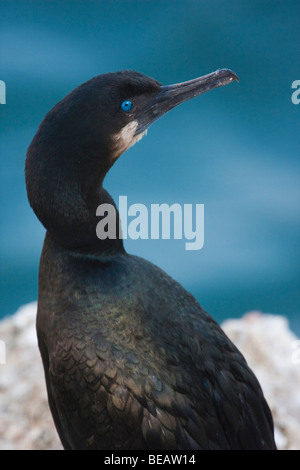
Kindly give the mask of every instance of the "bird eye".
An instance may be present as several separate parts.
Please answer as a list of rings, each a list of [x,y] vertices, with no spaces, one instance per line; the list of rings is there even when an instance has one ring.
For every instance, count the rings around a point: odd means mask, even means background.
[[[126,100],[122,102],[121,106],[122,110],[126,112],[130,111],[130,110],[132,107],[132,102],[130,100]]]

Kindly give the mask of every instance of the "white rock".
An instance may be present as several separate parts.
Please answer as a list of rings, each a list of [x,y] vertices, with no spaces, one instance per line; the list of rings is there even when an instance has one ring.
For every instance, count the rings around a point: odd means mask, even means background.
[[[241,319],[225,321],[222,325],[223,329],[244,355],[249,365],[255,373],[261,385],[272,412],[275,425],[275,435],[278,448],[287,450],[300,449],[300,359],[299,361],[300,343],[297,337],[289,328],[288,322],[285,317],[257,312],[250,312]]]
[[[42,364],[38,348],[35,329],[36,309],[36,303],[31,303],[19,309],[13,316],[7,317],[0,322],[0,340],[5,341],[6,353],[6,364],[0,364],[0,450],[41,450],[46,449],[53,450],[62,448],[49,410]]]

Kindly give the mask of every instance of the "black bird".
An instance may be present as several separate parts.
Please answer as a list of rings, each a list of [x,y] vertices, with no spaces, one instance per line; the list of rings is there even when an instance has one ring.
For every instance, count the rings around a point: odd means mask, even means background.
[[[105,175],[120,155],[141,138],[150,125],[173,107],[210,89],[228,84],[238,78],[231,70],[223,69],[187,82],[164,87],[155,80],[137,72],[125,71],[97,76],[74,90],[54,107],[43,120],[28,150],[26,164],[26,180],[29,201],[35,213],[47,230],[40,262],[37,325],[38,342],[44,366],[50,408],[64,449],[102,449],[106,450],[155,449],[179,450],[198,449],[275,449],[271,414],[258,382],[241,354],[211,317],[203,310],[192,295],[160,269],[146,260],[126,253],[121,237],[101,239],[96,236],[97,206],[115,203],[102,186]]]

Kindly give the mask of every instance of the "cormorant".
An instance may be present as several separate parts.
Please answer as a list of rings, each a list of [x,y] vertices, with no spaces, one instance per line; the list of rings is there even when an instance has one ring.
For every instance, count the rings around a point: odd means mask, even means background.
[[[44,367],[49,403],[58,433],[65,449],[139,450],[238,449],[275,449],[272,417],[259,383],[243,357],[217,324],[184,288],[160,269],[146,260],[130,255],[125,251],[121,237],[101,239],[96,236],[97,208],[101,203],[115,204],[102,185],[105,175],[120,155],[141,138],[151,124],[168,111],[184,101],[237,79],[236,74],[225,68],[202,77],[167,87],[138,72],[124,71],[97,76],[78,87],[57,104],[44,118],[28,150],[26,162],[26,181],[29,201],[37,216],[47,230],[40,261],[37,324],[38,341]]]

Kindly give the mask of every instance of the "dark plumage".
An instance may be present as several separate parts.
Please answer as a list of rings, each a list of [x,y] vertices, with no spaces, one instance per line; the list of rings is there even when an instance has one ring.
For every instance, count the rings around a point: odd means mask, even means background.
[[[40,263],[37,326],[38,340],[44,366],[50,407],[61,441],[66,449],[179,449],[275,449],[272,418],[258,382],[240,353],[214,321],[188,292],[159,268],[144,260],[126,253],[121,238],[101,240],[96,237],[96,208],[103,203],[114,203],[102,185],[106,173],[120,155],[137,140],[153,121],[181,102],[215,87],[224,85],[237,78],[230,70],[219,70],[213,74],[182,84],[164,87],[154,80],[136,72],[121,72],[95,77],[74,90],[47,114],[29,148],[26,163],[26,179],[29,201],[36,214],[47,230]],[[125,99],[133,105],[129,111],[120,108]]]

